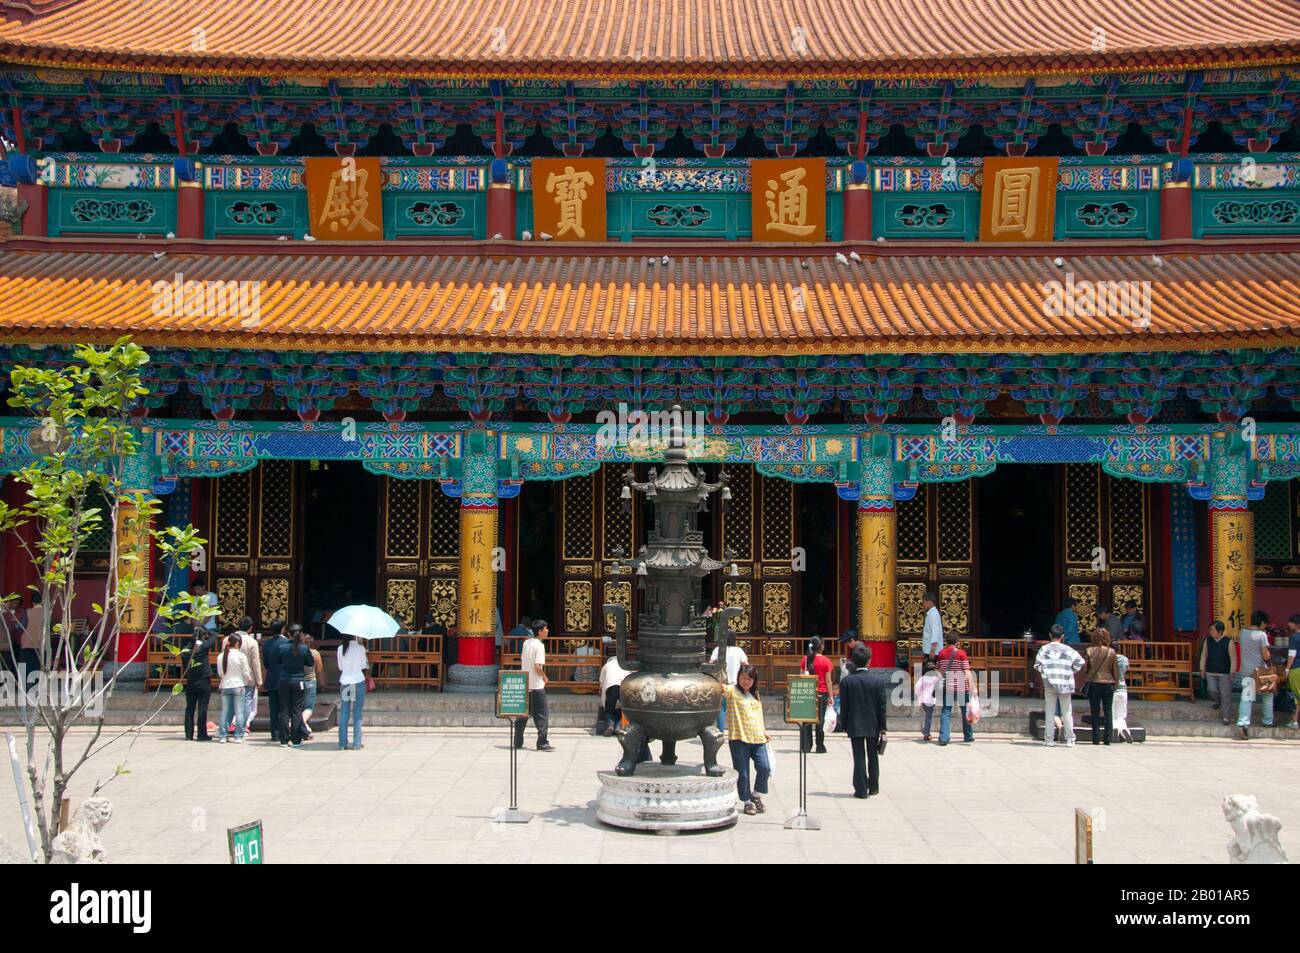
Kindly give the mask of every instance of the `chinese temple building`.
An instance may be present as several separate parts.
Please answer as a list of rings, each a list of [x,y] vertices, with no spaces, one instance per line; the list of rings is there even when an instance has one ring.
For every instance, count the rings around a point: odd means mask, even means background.
[[[729,500],[700,517],[706,543],[728,565],[705,585],[711,600],[744,609],[730,624],[757,655],[798,654],[804,637],[856,627],[879,645],[918,638],[925,594],[934,592],[945,628],[973,638],[1042,633],[1069,597],[1088,628],[1098,607],[1137,602],[1156,641],[1191,640],[1217,617],[1234,633],[1257,607],[1282,617],[1300,609],[1300,10],[1291,0],[1257,0],[1246,12],[1213,0],[673,0],[340,0],[294,3],[271,0],[0,0],[1,130],[14,213],[0,252],[0,366],[71,363],[73,344],[131,338],[150,350],[133,487],[163,496],[168,521],[199,526],[224,620],[311,620],[346,603],[378,603],[411,628],[436,623],[455,635],[454,683],[484,683],[497,660],[496,627],[541,614],[556,637],[595,639],[613,628],[601,605],[637,605],[637,578],[617,560],[642,546],[648,520],[622,497],[624,472],[662,459],[665,414],[680,406],[695,462],[731,477]],[[39,422],[0,417],[0,473],[40,453]],[[4,551],[4,592],[31,581],[20,549]],[[150,623],[139,619],[121,653],[134,659]],[[90,551],[80,571],[103,574],[108,560]]]

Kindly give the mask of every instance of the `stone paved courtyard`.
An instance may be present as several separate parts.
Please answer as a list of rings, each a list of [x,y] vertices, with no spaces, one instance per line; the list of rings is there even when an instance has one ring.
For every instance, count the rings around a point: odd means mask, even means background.
[[[730,862],[1071,862],[1074,807],[1105,809],[1105,830],[1096,836],[1096,862],[1225,863],[1229,831],[1218,806],[1223,794],[1252,793],[1283,822],[1282,840],[1293,861],[1300,860],[1300,802],[1294,791],[1300,772],[1300,741],[1155,740],[1142,745],[1045,749],[1024,738],[994,737],[941,749],[898,734],[883,760],[882,796],[861,802],[850,797],[850,749],[841,735],[831,738],[829,754],[809,756],[810,813],[823,823],[821,832],[787,832],[781,825],[797,803],[797,735],[783,730],[774,736],[777,771],[765,816],[743,817],[732,830],[667,837],[608,829],[593,818],[597,771],[613,767],[617,742],[572,729],[553,732],[554,753],[521,750],[520,808],[537,814],[530,825],[495,825],[489,817],[508,802],[508,756],[503,729],[375,729],[367,732],[365,750],[340,753],[329,736],[299,750],[282,750],[259,738],[242,746],[188,743],[172,728],[145,731],[129,757],[129,773],[107,786],[116,813],[103,838],[115,863],[227,863],[225,828],[262,818],[270,862],[618,862],[624,860]],[[0,785],[0,833],[17,847],[23,836],[9,771]],[[73,804],[87,794],[95,778],[111,774],[117,755],[99,757],[78,774]],[[681,762],[699,763],[698,744],[680,745]]]

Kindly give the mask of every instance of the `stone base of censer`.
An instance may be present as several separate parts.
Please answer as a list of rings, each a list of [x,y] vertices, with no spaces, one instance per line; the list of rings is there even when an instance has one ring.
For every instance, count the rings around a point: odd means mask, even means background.
[[[649,831],[690,831],[731,826],[737,821],[737,773],[730,768],[720,777],[706,776],[701,767],[646,763],[638,766],[635,776],[620,777],[613,771],[598,771],[601,786],[597,799],[597,819],[612,826]]]

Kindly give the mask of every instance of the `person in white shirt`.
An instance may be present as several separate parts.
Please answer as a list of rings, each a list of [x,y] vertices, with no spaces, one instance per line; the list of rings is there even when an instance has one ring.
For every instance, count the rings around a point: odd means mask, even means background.
[[[724,669],[725,677],[724,685],[735,685],[740,667],[750,663],[744,650],[737,646],[727,645]],[[726,731],[726,699],[724,693],[717,722],[718,730]],[[710,663],[718,663],[718,649],[715,645],[710,656]]]
[[[201,627],[212,633],[216,633],[218,629],[218,621],[220,614],[220,607],[216,594],[208,590],[206,577],[198,574],[190,585],[191,609],[194,615],[193,624]]]
[[[243,743],[247,727],[246,697],[245,690],[254,680],[247,655],[240,649],[241,639],[236,632],[227,637],[225,646],[217,660],[217,666],[221,699],[221,713],[219,725],[219,743],[226,744],[232,722],[234,727],[234,743]]]
[[[944,636],[940,612],[937,607],[937,599],[933,592],[927,592],[922,600],[926,611],[922,636],[922,646],[923,654],[930,659],[936,657],[944,645]]]
[[[344,634],[336,653],[339,671],[340,693],[339,735],[338,748],[354,750],[362,748],[362,715],[365,697],[370,680],[368,674],[368,657],[364,646],[353,636]],[[348,737],[349,722],[352,726],[351,744]]]
[[[619,726],[621,718],[621,709],[619,703],[621,683],[631,672],[621,667],[616,656],[610,658],[601,669],[599,677],[599,688],[603,706],[602,711],[607,723],[602,733],[606,736],[613,736]]]
[[[245,690],[246,729],[251,727],[252,721],[256,715],[259,689],[263,683],[260,645],[256,637],[251,632],[253,624],[251,617],[245,616],[240,621],[238,630],[233,634],[240,639],[240,649],[247,658],[252,677]]]
[[[532,635],[524,642],[521,652],[521,670],[528,674],[528,685],[532,718],[538,734],[537,751],[554,751],[547,738],[548,719],[546,691],[547,677],[544,670],[545,662],[545,648],[542,640],[548,636],[548,623],[544,620],[535,620],[532,624]],[[526,723],[526,719],[516,719],[515,723],[514,748],[522,748]]]

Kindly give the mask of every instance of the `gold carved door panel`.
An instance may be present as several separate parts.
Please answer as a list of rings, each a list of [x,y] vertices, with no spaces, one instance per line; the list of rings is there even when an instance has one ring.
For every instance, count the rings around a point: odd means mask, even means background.
[[[1061,513],[1064,526],[1064,597],[1075,598],[1081,633],[1089,633],[1096,625],[1096,606],[1105,604],[1122,617],[1124,602],[1133,599],[1149,622],[1153,618],[1150,604],[1151,494],[1149,484],[1110,476],[1096,464],[1068,464],[1063,468]]]
[[[742,613],[728,623],[742,647],[754,647],[746,641],[758,637],[765,638],[768,651],[780,654],[801,652],[794,620],[798,618],[801,573],[795,571],[793,553],[797,536],[797,504],[795,484],[779,478],[762,476],[752,467],[731,468],[731,500],[718,521],[722,555],[730,551],[740,574],[734,577],[724,572],[722,579],[722,602],[742,608]],[[719,506],[716,496],[709,505]]]
[[[900,638],[907,640],[920,638],[924,623],[923,598],[928,591],[935,594],[945,633],[954,632],[964,636],[972,635],[972,622],[976,618],[977,564],[975,553],[976,521],[972,483],[968,480],[956,483],[921,484],[912,500],[896,502],[897,524],[897,627]]]
[[[620,551],[624,560],[635,555],[642,521],[637,499],[625,504],[621,495],[626,464],[603,465],[596,473],[561,481],[556,491],[559,499],[559,538],[557,542],[560,570],[557,580],[557,603],[560,607],[558,628],[555,634],[587,637],[614,633],[613,621],[604,618],[600,607],[605,604],[621,604],[628,610],[630,621],[635,607],[635,577],[628,571],[620,572],[614,563]]]
[[[210,581],[222,610],[221,626],[237,624],[245,614],[253,619],[255,625],[263,629],[275,620],[290,621],[299,610],[298,597],[300,469],[296,461],[267,460],[251,471],[213,479],[209,525],[212,529]]]
[[[378,586],[386,611],[407,629],[422,629],[426,621],[449,629],[456,625],[459,577],[459,504],[455,498],[445,496],[435,480],[407,480],[384,477],[379,504],[379,517],[383,543]]]

